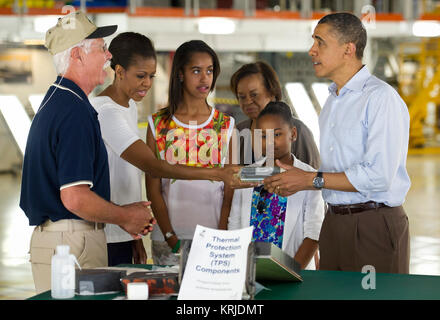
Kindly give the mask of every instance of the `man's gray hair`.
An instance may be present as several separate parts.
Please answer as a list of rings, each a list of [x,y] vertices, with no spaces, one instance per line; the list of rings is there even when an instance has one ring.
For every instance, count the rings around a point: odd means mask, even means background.
[[[54,55],[53,58],[54,63],[57,74],[58,75],[63,75],[66,73],[70,63],[70,58],[71,50],[76,47],[83,47],[87,55],[90,52],[91,46],[94,40],[95,39],[85,39],[83,40],[77,44],[65,50]]]

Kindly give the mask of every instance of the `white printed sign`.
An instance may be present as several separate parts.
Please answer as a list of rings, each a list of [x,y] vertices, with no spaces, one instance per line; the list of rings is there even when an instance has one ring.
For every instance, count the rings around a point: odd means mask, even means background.
[[[241,300],[246,277],[247,257],[248,247],[251,240],[253,227],[249,227],[244,229],[228,231],[212,229],[197,225],[192,243],[180,289],[178,299],[181,300],[217,300],[221,299],[234,300]]]

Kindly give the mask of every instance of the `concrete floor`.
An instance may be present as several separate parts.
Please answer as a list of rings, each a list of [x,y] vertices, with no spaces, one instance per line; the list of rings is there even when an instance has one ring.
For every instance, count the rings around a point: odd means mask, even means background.
[[[408,157],[407,169],[413,182],[404,206],[410,220],[411,248],[410,273],[417,274],[440,275],[440,155],[416,155]],[[33,228],[28,226],[28,220],[19,207],[20,179],[7,174],[0,175],[0,299],[25,299],[35,294],[28,254],[30,238]]]

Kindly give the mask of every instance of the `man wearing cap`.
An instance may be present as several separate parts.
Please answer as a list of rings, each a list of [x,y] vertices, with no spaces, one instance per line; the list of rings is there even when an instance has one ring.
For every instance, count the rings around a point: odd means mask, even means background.
[[[36,225],[30,244],[30,258],[36,291],[39,293],[50,289],[51,269],[51,259],[57,245],[66,244],[70,246],[70,252],[76,256],[81,267],[86,268],[107,266],[107,252],[105,235],[103,229],[105,223],[113,223],[119,225],[135,237],[139,237],[151,230],[150,223],[154,222],[147,202],[140,202],[121,207],[110,203],[109,171],[106,149],[102,139],[96,112],[89,102],[87,96],[98,84],[102,84],[106,76],[104,66],[111,57],[102,38],[113,34],[118,26],[110,26],[98,28],[80,11],[60,18],[57,24],[46,33],[46,46],[54,57],[58,77],[48,90],[38,111],[33,120],[28,139],[24,159],[20,205],[29,219],[30,225]]]
[[[48,30],[46,34],[46,46],[53,57],[58,76],[47,92],[38,111],[33,120],[29,134],[23,164],[22,185],[20,206],[29,219],[30,225],[36,226],[31,239],[30,252],[33,275],[37,293],[50,289],[51,258],[58,244],[69,244],[71,253],[76,256],[82,268],[107,266],[107,249],[105,235],[103,229],[105,222],[119,225],[136,239],[152,230],[153,219],[147,202],[141,202],[120,206],[110,203],[110,189],[108,159],[95,109],[91,105],[87,97],[98,84],[102,84],[106,76],[104,69],[111,57],[103,38],[116,32],[117,26],[96,27],[83,12],[75,12],[60,19],[55,27]],[[253,186],[252,184],[240,182],[236,175],[239,167],[215,168],[197,168],[169,164],[165,161],[157,160],[153,152],[147,148],[144,153],[137,154],[135,165],[142,170],[159,177],[169,178],[223,181],[233,188]]]

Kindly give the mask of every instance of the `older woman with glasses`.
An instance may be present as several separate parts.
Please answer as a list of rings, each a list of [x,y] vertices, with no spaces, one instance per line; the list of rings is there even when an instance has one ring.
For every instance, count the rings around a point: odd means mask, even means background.
[[[250,118],[235,125],[240,132],[240,165],[249,164],[255,162],[254,153],[250,144],[246,140],[246,135],[244,131],[252,132],[256,125],[256,119],[260,113],[270,101],[282,101],[282,92],[280,83],[278,77],[272,67],[263,61],[258,61],[254,63],[245,64],[232,75],[230,82],[230,86],[232,91],[236,96],[243,113]],[[320,164],[320,158],[318,149],[314,141],[312,133],[302,121],[294,117],[293,120],[298,133],[298,139],[291,145],[291,152],[300,160],[312,166],[313,168],[318,169]]]

